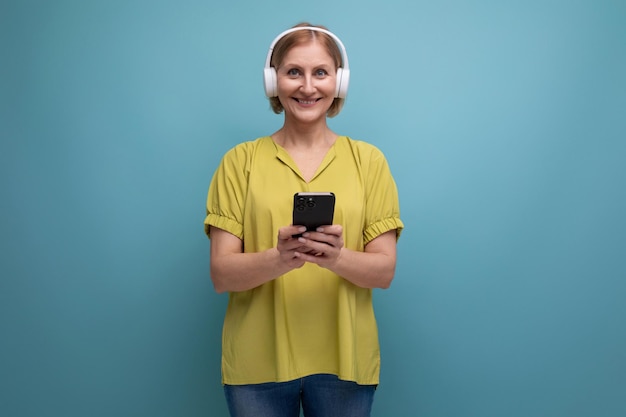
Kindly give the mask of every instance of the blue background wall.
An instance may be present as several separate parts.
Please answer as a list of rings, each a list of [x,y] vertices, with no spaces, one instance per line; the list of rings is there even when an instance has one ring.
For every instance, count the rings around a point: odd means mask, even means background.
[[[226,416],[219,379],[220,335],[226,296],[213,293],[208,274],[208,242],[202,231],[205,196],[210,178],[224,152],[236,143],[275,131],[281,124],[262,95],[261,72],[268,44],[278,32],[302,20],[328,25],[348,47],[353,77],[345,111],[330,123],[336,131],[375,143],[386,153],[399,186],[406,230],[400,242],[397,276],[390,290],[375,292],[383,356],[382,383],[375,402],[374,416],[496,417],[563,416],[626,416],[626,220],[626,3],[620,0],[428,1],[415,0],[283,2],[179,0],[175,2],[131,0],[70,1],[4,0],[0,6],[0,168],[1,174],[0,233],[0,415],[9,417],[81,416]]]

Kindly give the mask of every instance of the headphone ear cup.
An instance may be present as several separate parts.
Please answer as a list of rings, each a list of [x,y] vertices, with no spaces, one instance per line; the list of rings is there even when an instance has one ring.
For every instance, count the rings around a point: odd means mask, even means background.
[[[275,68],[271,67],[264,69],[264,81],[265,93],[267,97],[271,98],[277,96],[277,76]]]
[[[346,98],[349,84],[350,70],[342,68],[338,68],[336,77],[337,83],[335,97],[340,98]]]

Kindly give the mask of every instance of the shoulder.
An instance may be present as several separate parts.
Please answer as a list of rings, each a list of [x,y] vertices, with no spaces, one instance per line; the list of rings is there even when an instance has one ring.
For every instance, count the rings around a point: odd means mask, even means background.
[[[337,141],[342,144],[343,147],[350,150],[357,159],[362,162],[372,162],[384,160],[386,159],[382,151],[376,146],[368,142],[351,138],[347,136],[340,136]]]
[[[268,147],[272,143],[272,139],[268,136],[264,136],[256,139],[243,142],[240,143],[231,148],[227,151],[226,155],[230,155],[247,154],[255,151],[260,148]]]
[[[227,151],[223,157],[224,161],[244,163],[252,159],[256,153],[270,150],[272,146],[273,142],[269,136],[261,137],[256,139],[239,143]]]

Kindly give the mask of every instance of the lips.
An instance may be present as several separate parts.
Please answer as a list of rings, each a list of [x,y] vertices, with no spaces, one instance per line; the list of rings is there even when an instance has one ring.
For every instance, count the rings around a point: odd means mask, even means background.
[[[319,99],[306,99],[308,100],[302,99],[294,98],[294,100],[301,104],[306,105],[310,105],[314,104],[321,99],[317,98]]]

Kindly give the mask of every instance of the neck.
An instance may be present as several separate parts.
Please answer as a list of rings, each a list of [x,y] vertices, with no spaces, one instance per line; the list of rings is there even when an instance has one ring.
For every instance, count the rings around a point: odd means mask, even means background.
[[[300,124],[296,126],[285,123],[282,128],[272,135],[275,141],[280,145],[287,148],[298,148],[327,147],[335,142],[336,135],[328,128],[327,124],[305,125]]]

